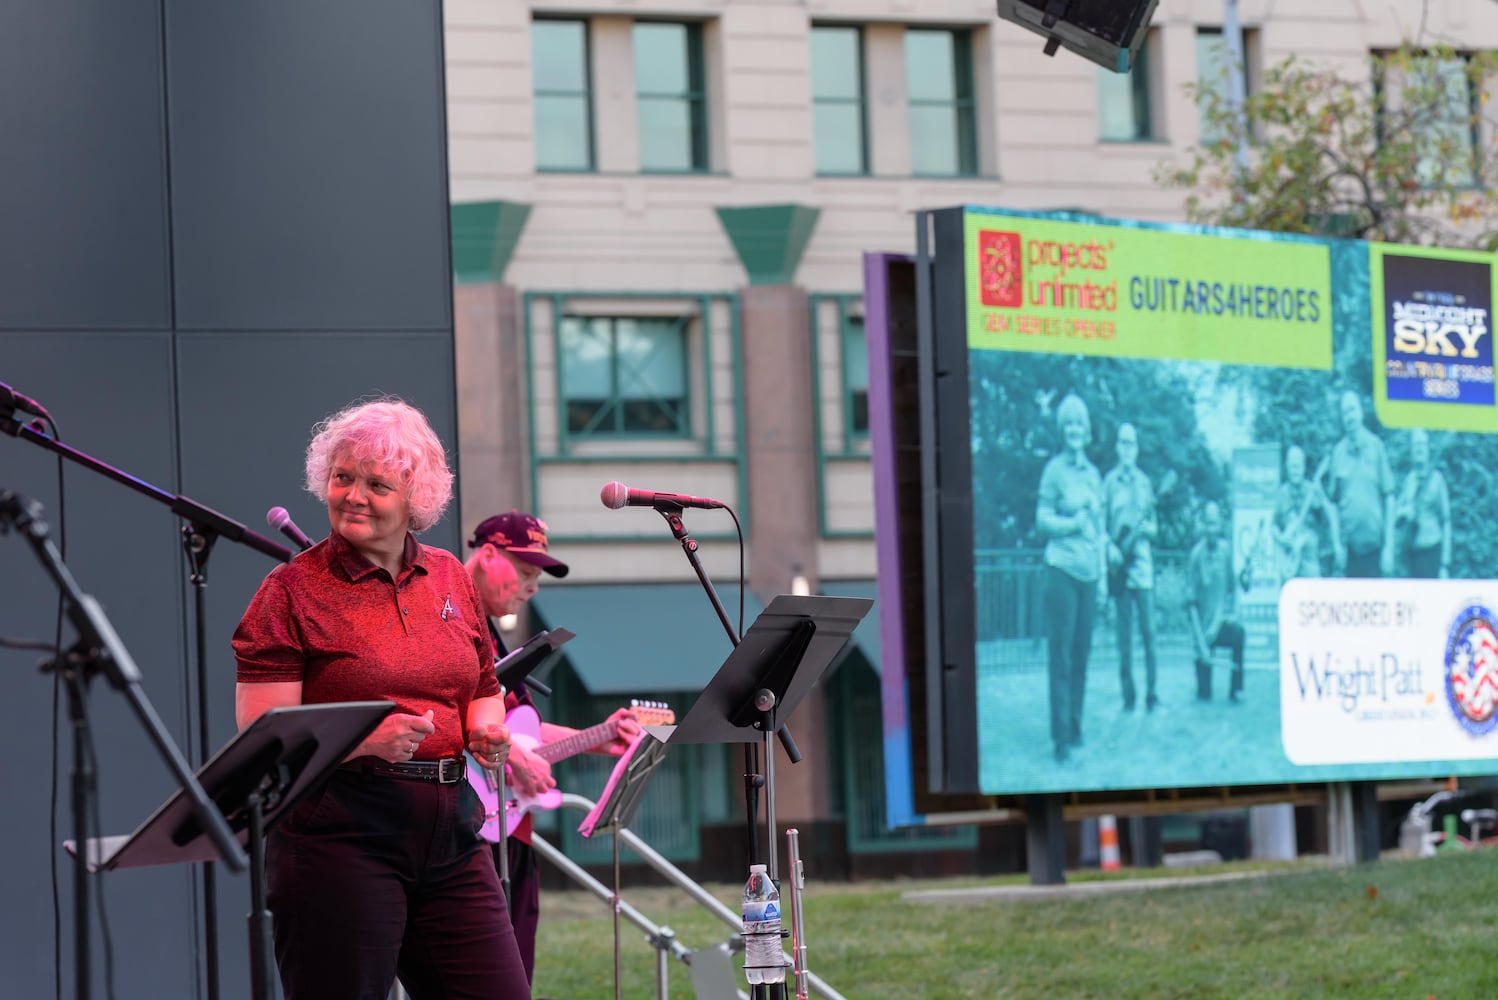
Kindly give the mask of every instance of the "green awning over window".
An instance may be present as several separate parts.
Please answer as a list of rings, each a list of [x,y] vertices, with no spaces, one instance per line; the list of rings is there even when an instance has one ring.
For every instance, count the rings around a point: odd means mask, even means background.
[[[875,580],[858,581],[823,581],[821,591],[827,596],[864,598],[877,601],[874,605],[856,627],[852,635],[852,642],[877,674],[881,670],[879,615]]]
[[[545,628],[566,627],[578,636],[561,649],[583,683],[592,694],[629,694],[664,691],[701,691],[734,649],[704,589],[696,582],[595,585],[574,584],[545,587],[532,598],[531,607]],[[717,590],[732,623],[738,627],[738,587],[718,586]],[[747,629],[763,609],[751,593],[745,598],[743,627]]]

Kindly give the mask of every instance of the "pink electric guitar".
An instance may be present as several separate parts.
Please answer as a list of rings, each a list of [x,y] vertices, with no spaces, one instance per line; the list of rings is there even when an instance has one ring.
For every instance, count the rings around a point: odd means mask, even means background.
[[[539,715],[533,707],[522,705],[508,712],[506,718],[513,742],[552,764],[609,742],[617,736],[617,723],[606,721],[560,740],[542,743]],[[469,755],[467,766],[467,778],[484,805],[486,820],[479,834],[495,844],[500,840],[499,827],[498,782],[493,772],[483,768]],[[536,796],[525,795],[506,783],[505,836],[510,835],[528,812],[539,809],[552,810],[561,804],[562,793],[558,787]],[[632,701],[630,707],[640,726],[670,725],[675,722],[674,712],[661,703]]]

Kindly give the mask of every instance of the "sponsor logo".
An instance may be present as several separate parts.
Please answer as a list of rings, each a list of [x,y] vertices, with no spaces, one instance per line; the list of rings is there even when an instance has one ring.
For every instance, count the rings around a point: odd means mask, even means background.
[[[981,230],[978,235],[979,274],[981,301],[984,306],[1013,308],[1023,306],[1023,250],[1021,236],[1016,232]]]
[[[1471,603],[1458,614],[1449,633],[1445,653],[1445,685],[1448,703],[1457,721],[1470,733],[1477,736],[1485,735],[1498,726],[1498,631],[1492,612],[1483,605]]]
[[[1494,351],[1491,326],[1491,265],[1389,253],[1383,257],[1384,296],[1385,380],[1388,399],[1424,402],[1494,405]]]

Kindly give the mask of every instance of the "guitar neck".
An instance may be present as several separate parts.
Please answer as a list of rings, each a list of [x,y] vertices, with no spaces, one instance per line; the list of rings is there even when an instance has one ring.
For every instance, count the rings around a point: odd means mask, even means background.
[[[539,745],[531,752],[552,764],[613,740],[617,733],[617,723],[611,720],[577,732],[563,739]]]

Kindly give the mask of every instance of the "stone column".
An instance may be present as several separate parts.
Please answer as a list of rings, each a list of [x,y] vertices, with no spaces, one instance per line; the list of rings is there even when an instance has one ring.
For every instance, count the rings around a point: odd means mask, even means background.
[[[526,360],[523,355],[523,299],[519,290],[503,282],[504,272],[528,220],[530,206],[521,203],[494,201],[451,206],[454,282],[455,371],[458,408],[458,504],[464,540],[482,518],[527,504],[526,403]]]
[[[739,292],[748,502],[747,534],[750,588],[765,602],[788,591],[796,566],[816,588],[818,531],[816,446],[811,408],[816,404],[810,345],[812,333],[808,292],[794,284],[794,272],[817,219],[817,209],[792,204],[719,209],[719,215],[748,275],[750,285]],[[806,760],[794,766],[777,747],[775,803],[777,826],[802,825],[821,817],[816,804],[826,801],[831,757],[825,735],[823,699],[819,685],[796,708],[789,725]],[[777,841],[776,850],[783,857],[784,841]]]

